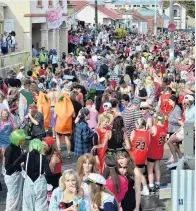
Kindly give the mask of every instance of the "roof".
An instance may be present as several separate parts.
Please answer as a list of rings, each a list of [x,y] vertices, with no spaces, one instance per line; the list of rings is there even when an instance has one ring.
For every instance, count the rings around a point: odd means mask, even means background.
[[[140,15],[145,16],[154,16],[155,14],[155,10],[151,9],[140,8],[142,9],[138,9],[138,13],[139,11]],[[157,15],[159,15],[159,11],[157,9]]]
[[[98,11],[105,14],[107,16],[114,20],[122,19],[122,18],[117,12],[104,7],[100,5],[98,5]],[[89,4],[88,2],[82,1],[74,1],[75,5],[76,5],[75,9],[75,13],[77,13],[82,9],[87,6],[91,6],[91,7],[95,8],[95,5],[93,4]]]
[[[144,18],[141,14],[140,16],[140,12],[139,14],[136,10],[131,10],[126,12],[125,10],[116,10],[122,15],[132,15],[132,21],[143,22],[147,22],[146,18]]]
[[[114,0],[110,3],[108,4],[120,5],[124,4],[135,5],[141,5],[139,4],[148,5],[153,5],[155,4],[155,0]],[[105,0],[98,0],[98,4],[102,5],[105,4],[107,3],[103,1]],[[94,2],[94,0],[88,0],[89,4],[90,3]],[[162,0],[157,0],[157,5],[159,2],[160,4]]]

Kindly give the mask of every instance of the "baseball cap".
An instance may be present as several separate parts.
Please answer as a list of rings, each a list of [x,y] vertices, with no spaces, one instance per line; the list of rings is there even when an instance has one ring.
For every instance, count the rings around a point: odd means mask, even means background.
[[[48,136],[46,137],[45,137],[43,141],[49,145],[51,145],[51,147],[54,143],[54,139],[52,137]]]
[[[184,98],[185,100],[194,101],[194,97],[191,95],[186,95]]]
[[[103,108],[111,108],[112,106],[110,102],[107,102],[103,104]]]
[[[106,185],[106,181],[104,177],[102,175],[94,173],[90,173],[86,181],[88,183],[93,183],[99,185]]]

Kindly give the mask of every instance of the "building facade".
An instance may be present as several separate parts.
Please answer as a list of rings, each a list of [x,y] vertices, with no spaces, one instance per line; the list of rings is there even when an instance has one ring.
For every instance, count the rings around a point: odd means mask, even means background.
[[[32,43],[38,51],[43,46],[48,50],[51,49],[55,49],[59,52],[67,52],[68,44],[68,35],[66,26],[67,8],[67,0],[23,0],[11,1],[3,0],[1,1],[7,5],[4,8],[4,29],[8,30],[8,32],[13,29],[16,33],[17,51],[29,51],[31,54],[32,47]],[[63,10],[62,19],[62,25],[57,29],[48,29],[48,25],[47,21],[48,11],[53,8],[56,8],[59,7]],[[10,21],[10,23],[5,28],[6,21]]]
[[[173,13],[174,15],[174,22],[176,25],[176,29],[186,29],[186,8],[180,4],[176,3],[174,3]],[[170,9],[169,7],[164,10],[162,11],[168,16],[170,16]]]

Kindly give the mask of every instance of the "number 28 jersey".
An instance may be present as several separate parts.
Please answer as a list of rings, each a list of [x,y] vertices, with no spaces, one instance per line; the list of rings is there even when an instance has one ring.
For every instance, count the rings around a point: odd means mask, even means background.
[[[167,135],[167,128],[164,126],[157,125],[156,128],[157,128],[157,132],[155,136],[152,136],[148,151],[147,157],[155,160],[161,160],[163,156],[164,150],[165,139]]]
[[[133,140],[132,140],[130,153],[134,160],[136,165],[141,165],[145,164],[145,163],[147,156],[148,148],[150,141],[150,131],[148,131],[134,130],[135,133],[134,134]]]

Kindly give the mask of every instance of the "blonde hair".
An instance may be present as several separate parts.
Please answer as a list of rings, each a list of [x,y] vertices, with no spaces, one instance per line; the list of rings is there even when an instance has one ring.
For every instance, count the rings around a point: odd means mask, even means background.
[[[90,173],[97,173],[98,171],[97,163],[96,162],[96,158],[92,155],[88,153],[87,153],[83,155],[78,158],[77,163],[77,167],[76,167],[79,178],[81,182],[82,182],[84,174],[83,169],[83,163],[87,161],[88,160],[91,165],[92,163],[92,172]]]
[[[70,170],[65,170],[59,180],[59,187],[61,191],[64,191],[66,188],[65,181],[67,180],[74,179],[76,182],[76,187],[77,193],[79,193],[80,187],[80,183],[78,175],[76,171],[72,169],[68,169]]]
[[[154,119],[155,125],[159,124],[157,123],[160,122],[162,123],[160,124],[164,124],[165,120],[165,119],[164,115],[159,112],[157,112],[156,114],[155,112]]]
[[[99,129],[101,124],[104,120],[108,120],[108,123],[110,123],[110,120],[109,115],[108,117],[106,113],[105,115],[101,115],[98,121],[98,127]]]

